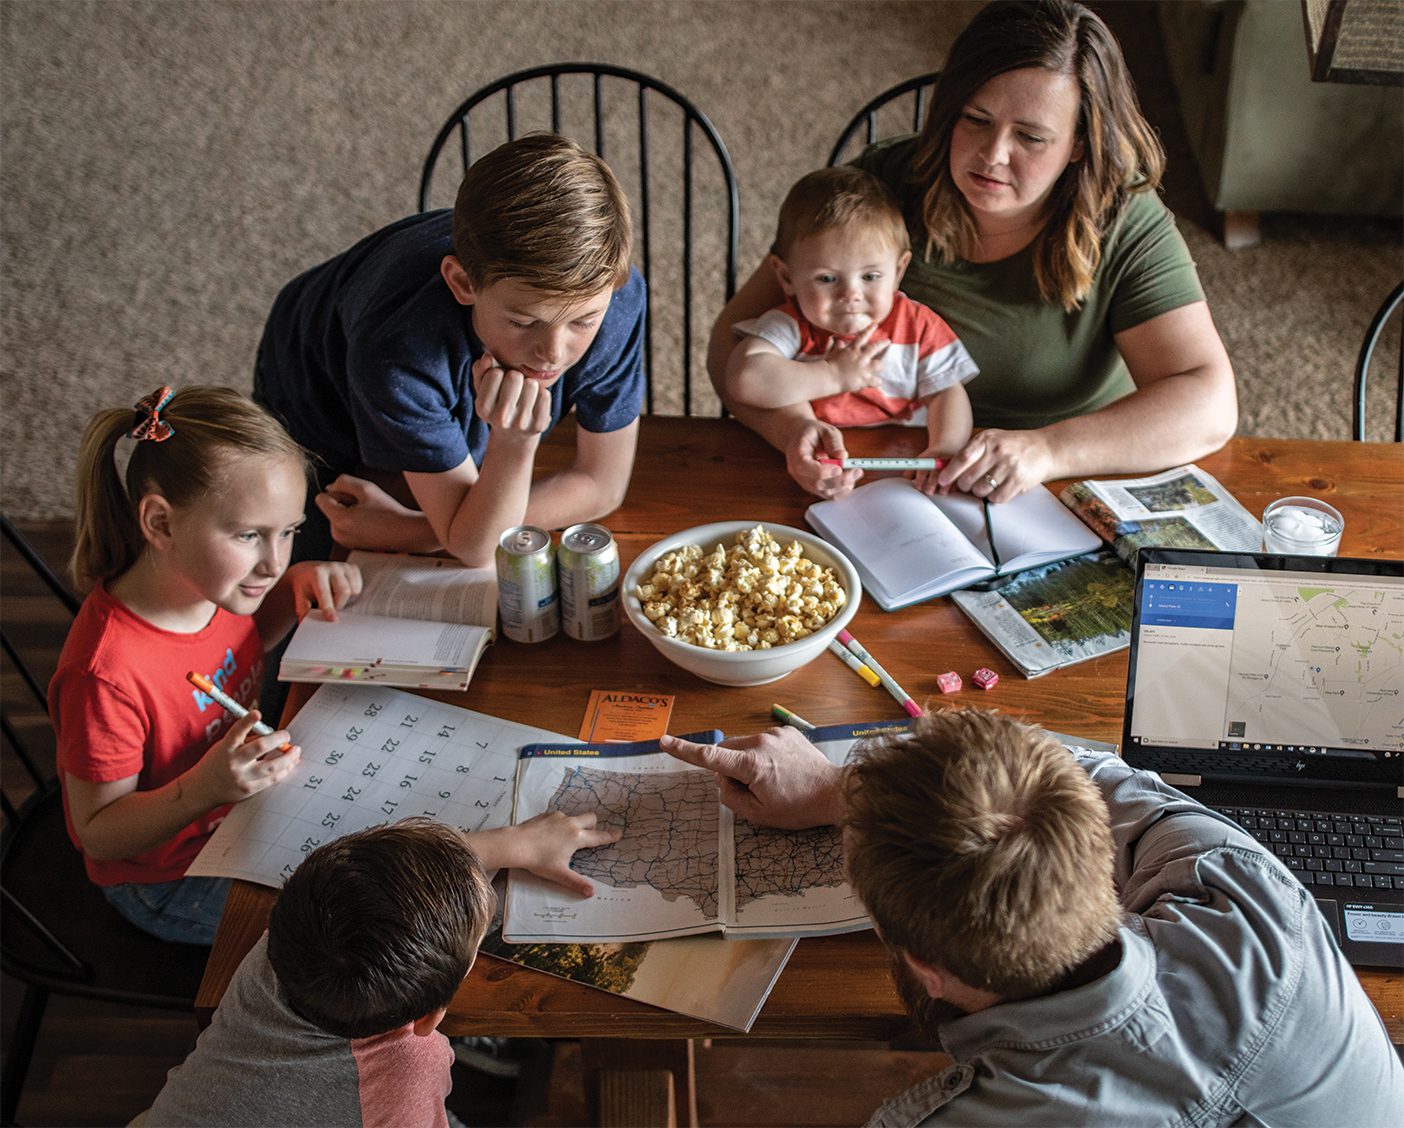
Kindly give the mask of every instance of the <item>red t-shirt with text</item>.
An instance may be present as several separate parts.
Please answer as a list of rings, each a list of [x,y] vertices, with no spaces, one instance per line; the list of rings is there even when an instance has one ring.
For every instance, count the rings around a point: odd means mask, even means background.
[[[232,698],[250,707],[255,703],[266,660],[254,620],[218,609],[208,624],[198,632],[187,634],[160,629],[136,615],[100,585],[85,600],[70,631],[49,689],[49,710],[56,730],[58,772],[92,783],[106,783],[138,775],[137,790],[156,790],[191,768],[235,720],[185,678],[188,671],[201,672]],[[225,805],[204,814],[157,848],[125,860],[106,861],[84,856],[88,876],[98,885],[163,882],[180,878],[229,808]],[[69,835],[82,850],[68,811],[66,789],[64,803]]]

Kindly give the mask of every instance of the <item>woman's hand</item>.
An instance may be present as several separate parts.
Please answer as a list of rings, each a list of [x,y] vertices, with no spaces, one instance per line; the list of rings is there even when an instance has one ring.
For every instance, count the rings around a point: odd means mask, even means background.
[[[785,446],[787,468],[791,476],[803,489],[824,499],[833,499],[845,496],[852,490],[862,476],[862,471],[857,469],[844,470],[840,467],[819,461],[820,458],[843,459],[847,454],[841,430],[832,425],[810,417],[796,427]]]
[[[972,437],[936,477],[940,493],[949,493],[952,488],[998,503],[1008,501],[1043,483],[1053,476],[1052,452],[1042,430],[1018,431],[988,429]]]
[[[362,572],[358,566],[344,562],[318,561],[305,561],[290,566],[287,571],[287,581],[293,597],[296,616],[299,623],[313,606],[319,608],[327,620],[337,620],[337,610],[343,607],[361,593],[363,584]]]

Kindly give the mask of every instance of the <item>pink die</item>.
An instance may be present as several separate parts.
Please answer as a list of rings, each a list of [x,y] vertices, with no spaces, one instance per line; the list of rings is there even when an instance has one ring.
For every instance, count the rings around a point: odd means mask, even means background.
[[[936,675],[936,684],[941,693],[946,694],[958,692],[963,688],[962,680],[958,673],[951,671]]]
[[[976,670],[972,676],[972,683],[982,690],[992,689],[999,681],[999,675],[992,670],[983,667]]]

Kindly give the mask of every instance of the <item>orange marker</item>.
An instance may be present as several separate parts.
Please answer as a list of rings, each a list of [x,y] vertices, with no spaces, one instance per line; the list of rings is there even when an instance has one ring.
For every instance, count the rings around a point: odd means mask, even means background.
[[[191,670],[187,675],[187,680],[234,716],[241,719],[248,715],[249,710],[223,692],[208,678]],[[253,731],[260,736],[272,735],[276,730],[259,720],[253,726]],[[278,751],[287,751],[292,746],[285,742]]]

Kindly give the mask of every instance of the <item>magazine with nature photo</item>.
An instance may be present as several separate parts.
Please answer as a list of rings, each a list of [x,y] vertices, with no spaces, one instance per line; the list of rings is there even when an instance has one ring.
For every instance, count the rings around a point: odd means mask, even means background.
[[[1067,486],[1059,496],[1063,503],[1110,545],[1127,565],[1134,569],[1137,551],[1142,547],[1200,548],[1233,551],[1260,551],[1262,526],[1218,481],[1195,465],[1186,465],[1141,479],[1087,480]]]
[[[1129,647],[1132,612],[1133,575],[1111,549],[1065,560],[953,593],[952,600],[1026,677],[1031,678]]]
[[[577,944],[549,943],[512,944],[501,937],[501,905],[505,903],[505,873],[497,879],[499,912],[479,948],[484,953],[597,989],[744,1032],[749,1031],[798,941],[793,938],[763,939],[729,939],[716,933],[657,941]]]

